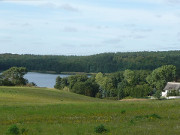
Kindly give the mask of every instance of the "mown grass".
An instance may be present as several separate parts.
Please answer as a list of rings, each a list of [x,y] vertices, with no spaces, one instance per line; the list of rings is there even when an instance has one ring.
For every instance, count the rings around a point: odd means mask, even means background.
[[[157,101],[159,100],[136,101],[128,101],[126,102],[103,100],[87,97],[75,94],[52,89],[40,88],[11,87],[0,87],[0,135],[5,135],[8,129],[11,125],[16,124],[20,129],[24,128],[28,130],[28,135],[92,135],[97,134],[94,130],[96,126],[103,124],[107,130],[109,131],[103,134],[112,135],[131,135],[136,134],[141,135],[169,135],[171,134],[176,135],[180,135],[180,100],[165,100]]]

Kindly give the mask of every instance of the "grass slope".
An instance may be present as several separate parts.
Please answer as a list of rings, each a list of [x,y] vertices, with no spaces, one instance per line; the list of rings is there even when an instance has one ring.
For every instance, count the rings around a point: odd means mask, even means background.
[[[180,120],[179,122],[180,114],[180,100],[168,100],[159,101],[155,100],[139,101],[128,101],[124,102],[114,101],[109,101],[92,98],[79,95],[67,92],[60,91],[52,89],[42,88],[9,87],[0,87],[0,135],[6,135],[7,130],[12,124],[16,124],[20,129],[24,128],[29,130],[26,134],[31,135],[92,135],[96,134],[94,131],[94,127],[103,124],[109,131],[105,134],[112,135],[131,135],[136,134],[141,135],[170,135],[168,134],[179,135],[180,133]]]
[[[0,105],[22,105],[27,104],[31,105],[38,104],[40,105],[45,104],[55,104],[64,103],[83,102],[93,102],[100,101],[99,99],[87,97],[85,96],[72,93],[64,91],[56,90],[57,89],[43,88],[38,88],[20,87],[0,87]]]

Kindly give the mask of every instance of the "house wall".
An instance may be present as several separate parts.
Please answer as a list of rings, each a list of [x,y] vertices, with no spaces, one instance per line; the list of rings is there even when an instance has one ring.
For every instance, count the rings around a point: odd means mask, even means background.
[[[168,90],[165,90],[165,92],[162,92],[162,97],[167,97]]]
[[[162,97],[167,97],[167,95],[169,91],[170,90],[165,90],[165,92],[162,92]],[[168,96],[173,98],[174,97],[180,97],[180,96]],[[180,90],[179,91],[180,93]]]
[[[170,97],[165,97],[168,99],[180,99],[180,96],[168,96]]]

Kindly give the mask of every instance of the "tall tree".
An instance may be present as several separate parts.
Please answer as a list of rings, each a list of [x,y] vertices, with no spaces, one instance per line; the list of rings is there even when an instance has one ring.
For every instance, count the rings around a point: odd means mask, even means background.
[[[62,79],[59,75],[56,79],[56,83],[54,87],[54,88],[58,89],[61,89],[61,81]]]
[[[176,67],[172,65],[166,65],[164,66],[163,66],[154,70],[146,79],[148,83],[158,90],[161,90],[162,91],[165,86],[167,82],[172,81],[174,81],[176,76]]]
[[[26,81],[28,80],[24,79],[24,75],[27,73],[27,69],[24,67],[13,67],[3,72],[1,76],[2,76],[2,80],[3,84],[18,85],[24,85],[28,82]]]
[[[124,81],[125,79],[128,83],[128,84],[132,85],[134,83],[135,75],[134,71],[128,69],[126,70],[125,71],[123,75],[124,75]]]
[[[125,97],[124,90],[125,86],[126,88],[126,83],[123,81],[124,82],[120,82],[118,85],[118,89],[117,87],[118,93],[118,100],[123,99]]]

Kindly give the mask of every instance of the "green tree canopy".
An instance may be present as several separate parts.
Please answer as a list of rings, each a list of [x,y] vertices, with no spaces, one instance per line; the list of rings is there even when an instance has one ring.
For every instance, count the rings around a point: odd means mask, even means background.
[[[69,77],[68,78],[69,88],[72,89],[76,82],[84,82],[88,80],[88,76],[84,74],[82,75],[73,75]]]
[[[54,87],[54,88],[58,89],[61,89],[61,81],[62,79],[59,75],[56,79],[56,83]]]
[[[154,87],[158,90],[161,90],[162,91],[165,86],[167,82],[172,81],[174,81],[176,76],[176,67],[172,65],[167,65],[163,66],[154,70],[146,79],[148,83]]]
[[[24,75],[28,72],[26,68],[24,67],[13,67],[3,72],[1,76],[2,76],[2,84],[5,85],[24,85],[28,82],[26,81],[28,80],[24,79]]]
[[[135,75],[134,71],[127,69],[129,70],[125,70],[123,76],[124,74],[124,79],[129,83],[127,84],[131,84],[130,85],[134,83]]]

